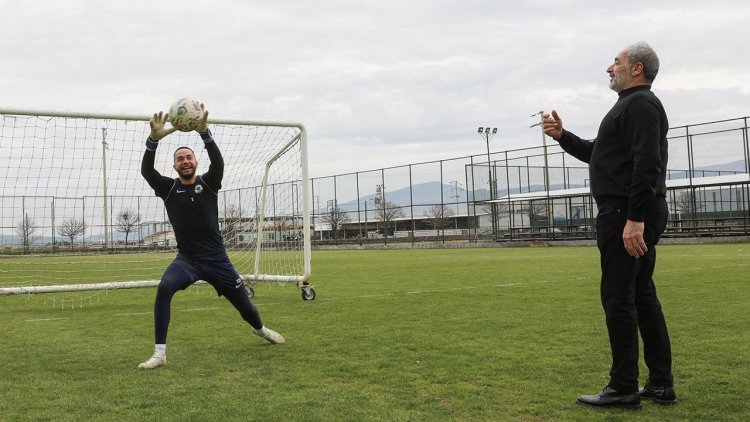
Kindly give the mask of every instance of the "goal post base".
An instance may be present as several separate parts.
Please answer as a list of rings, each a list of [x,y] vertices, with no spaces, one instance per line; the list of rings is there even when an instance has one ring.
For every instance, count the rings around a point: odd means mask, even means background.
[[[30,294],[53,293],[80,291],[92,291],[111,290],[128,289],[150,287],[154,287],[159,284],[159,280],[144,280],[140,281],[117,282],[103,283],[77,284],[59,285],[37,286],[13,287],[0,288],[0,295],[13,295]]]

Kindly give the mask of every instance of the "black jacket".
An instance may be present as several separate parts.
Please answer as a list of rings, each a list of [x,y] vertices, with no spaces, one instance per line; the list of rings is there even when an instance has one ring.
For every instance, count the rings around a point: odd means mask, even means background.
[[[643,221],[644,214],[655,198],[666,196],[666,176],[668,153],[667,132],[669,127],[666,113],[660,101],[653,93],[647,84],[630,88],[620,92],[618,100],[604,118],[601,123],[596,139],[592,141],[583,140],[566,130],[558,141],[562,148],[571,155],[589,164],[589,172],[591,192],[598,205],[611,201],[627,201],[627,218],[634,221]]]

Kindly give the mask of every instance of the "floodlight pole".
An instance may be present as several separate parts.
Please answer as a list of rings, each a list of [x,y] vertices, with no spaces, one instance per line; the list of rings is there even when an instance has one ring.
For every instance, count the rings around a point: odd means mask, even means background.
[[[543,123],[543,111],[538,111],[540,112],[535,113],[530,116],[531,117],[538,115],[540,116],[540,121],[530,126],[532,128],[538,126],[541,128],[542,139],[543,143],[544,161],[544,165],[545,189],[548,194],[549,192],[549,184],[548,159],[548,153],[546,140],[546,136],[544,132]]]
[[[489,142],[492,137],[496,134],[498,129],[496,127],[492,128],[488,127],[479,127],[477,133],[485,140],[487,149],[488,171],[488,177],[490,201],[495,200],[495,184],[493,183],[490,151]],[[492,229],[492,236],[496,241],[497,238],[496,203],[490,202]]]
[[[539,116],[540,120],[539,122],[532,125],[529,127],[531,128],[539,126],[541,130],[543,145],[544,167],[544,183],[547,199],[546,207],[548,220],[548,223],[551,229],[553,223],[552,214],[550,207],[550,195],[549,197],[550,189],[549,171],[548,158],[548,149],[546,141],[546,136],[544,132],[544,128],[543,123],[544,123],[543,110],[533,114],[529,117]]]

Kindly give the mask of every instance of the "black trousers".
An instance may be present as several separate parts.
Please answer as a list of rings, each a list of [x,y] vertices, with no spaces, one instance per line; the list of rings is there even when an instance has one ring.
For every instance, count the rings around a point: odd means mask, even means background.
[[[621,392],[631,393],[638,391],[639,359],[638,332],[643,340],[644,359],[649,371],[649,379],[654,386],[673,386],[671,367],[671,347],[665,320],[652,277],[656,261],[656,245],[666,226],[668,211],[665,198],[657,198],[651,205],[644,218],[644,239],[648,249],[645,255],[637,259],[629,256],[624,247],[622,236],[627,217],[627,200],[610,200],[599,204],[599,213],[597,217],[597,245],[600,251],[602,276],[601,281],[601,299],[605,314],[612,355],[609,386]]]

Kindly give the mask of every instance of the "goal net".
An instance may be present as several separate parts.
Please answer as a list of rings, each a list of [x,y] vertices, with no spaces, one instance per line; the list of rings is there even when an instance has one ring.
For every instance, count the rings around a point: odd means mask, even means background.
[[[0,109],[0,295],[64,291],[95,290],[154,286],[176,254],[176,241],[163,204],[139,173],[149,129],[148,116],[85,114]],[[310,210],[306,133],[302,124],[211,119],[209,126],[225,160],[224,177],[219,195],[219,223],[229,256],[239,273],[249,282],[268,281],[306,283],[310,276]],[[176,177],[171,156],[179,146],[189,146],[195,151],[199,175],[207,171],[210,162],[199,134],[176,132],[161,140],[156,155],[155,168],[166,177]]]

